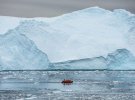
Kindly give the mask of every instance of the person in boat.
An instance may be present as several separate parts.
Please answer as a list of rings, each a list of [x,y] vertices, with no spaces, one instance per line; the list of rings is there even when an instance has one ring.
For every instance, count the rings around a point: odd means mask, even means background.
[[[73,81],[68,79],[65,79],[61,82],[64,83],[73,83]]]

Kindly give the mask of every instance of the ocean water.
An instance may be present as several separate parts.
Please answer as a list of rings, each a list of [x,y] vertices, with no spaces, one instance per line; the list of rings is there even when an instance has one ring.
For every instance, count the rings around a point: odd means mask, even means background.
[[[130,70],[126,71],[118,70],[78,70],[65,70],[67,71],[61,70],[32,70],[18,71],[20,70],[16,71],[0,71],[0,100],[134,100],[135,96],[135,71]],[[73,84],[64,84],[60,83],[65,79],[69,79],[73,80]]]

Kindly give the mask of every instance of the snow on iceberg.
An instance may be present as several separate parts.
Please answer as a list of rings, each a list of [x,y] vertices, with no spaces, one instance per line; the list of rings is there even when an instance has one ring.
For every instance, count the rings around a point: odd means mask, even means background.
[[[31,69],[44,69],[48,68],[49,64],[49,61],[46,54],[39,50],[38,49],[35,44],[24,35],[17,33],[10,33],[10,30],[7,34],[1,35],[0,36],[0,70],[14,70]]]
[[[126,49],[119,49],[115,51],[116,52],[111,53],[110,52],[106,58],[101,56],[100,57],[88,58],[76,60],[73,60],[62,62],[52,64],[52,66],[50,66],[50,68],[55,69],[113,69],[113,70],[117,69],[117,70],[121,69],[126,70],[131,69],[135,69],[135,56],[133,56],[133,54],[129,51]]]
[[[13,29],[18,26],[21,21],[23,21],[23,18],[10,17],[6,16],[0,16],[0,34],[5,34],[8,30]]]
[[[112,13],[111,11],[96,7],[91,7],[93,8],[89,8],[77,11],[71,13],[56,17],[52,18],[41,18],[23,19],[20,24],[16,28],[9,32],[14,33],[18,33],[24,34],[29,38],[34,41],[38,48],[47,54],[51,62],[58,62],[68,60],[79,59],[95,57],[102,56],[107,56],[108,53],[121,48],[126,48],[132,52],[134,55],[135,53],[135,35],[133,31],[135,28],[135,15],[130,13],[127,11],[120,9],[114,10]]]

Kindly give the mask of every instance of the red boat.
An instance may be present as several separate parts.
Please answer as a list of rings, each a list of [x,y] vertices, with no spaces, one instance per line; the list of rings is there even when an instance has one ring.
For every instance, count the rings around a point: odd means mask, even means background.
[[[73,81],[71,80],[65,80],[65,79],[60,83],[68,84],[69,83],[73,83]]]

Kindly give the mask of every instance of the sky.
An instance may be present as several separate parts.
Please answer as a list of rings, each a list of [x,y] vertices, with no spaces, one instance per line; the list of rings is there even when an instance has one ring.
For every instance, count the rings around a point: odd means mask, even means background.
[[[125,9],[135,14],[135,0],[0,0],[0,15],[3,16],[7,16],[24,17],[53,17],[58,16],[63,14],[72,12],[78,10],[90,7],[97,6],[110,10],[117,9]]]

